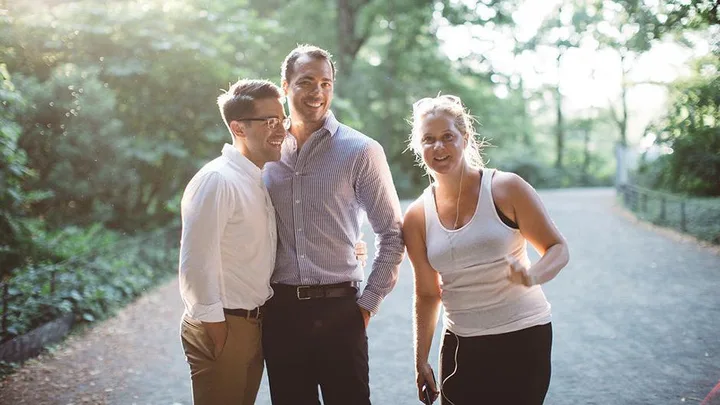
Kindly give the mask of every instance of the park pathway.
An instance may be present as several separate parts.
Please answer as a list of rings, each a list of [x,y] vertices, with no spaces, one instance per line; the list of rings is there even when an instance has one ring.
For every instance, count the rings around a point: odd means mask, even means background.
[[[571,263],[557,278],[543,287],[553,307],[554,330],[553,375],[546,405],[698,404],[720,379],[720,256],[715,249],[702,247],[688,239],[638,223],[617,208],[613,189],[575,189],[541,192],[541,196],[570,245]],[[52,352],[27,363],[17,373],[0,383],[0,404],[42,404],[189,405],[189,373],[179,344],[178,327],[182,309],[175,279],[142,297],[115,317],[82,334],[75,335]],[[419,404],[415,397],[411,332],[412,271],[406,259],[396,290],[388,297],[369,327],[371,386],[374,405],[397,404]],[[267,385],[264,381],[257,404],[269,405]]]

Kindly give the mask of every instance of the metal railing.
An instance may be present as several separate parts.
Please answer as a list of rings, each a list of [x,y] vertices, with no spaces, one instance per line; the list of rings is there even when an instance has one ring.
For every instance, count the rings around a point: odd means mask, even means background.
[[[629,209],[639,218],[661,226],[673,228],[713,243],[720,243],[720,199],[714,198],[697,198],[681,196],[649,189],[631,184],[618,185],[618,194],[622,199],[624,206]]]
[[[687,233],[687,222],[686,199],[681,197],[666,193],[660,192],[629,184],[619,185],[619,190],[622,194],[624,205],[633,211],[639,213],[644,213],[650,215],[655,214],[655,221],[662,223],[672,223],[677,222],[680,230]],[[668,204],[674,204],[678,209],[672,211],[680,214],[676,218],[668,219]],[[652,210],[649,204],[649,200],[657,202],[657,209]]]

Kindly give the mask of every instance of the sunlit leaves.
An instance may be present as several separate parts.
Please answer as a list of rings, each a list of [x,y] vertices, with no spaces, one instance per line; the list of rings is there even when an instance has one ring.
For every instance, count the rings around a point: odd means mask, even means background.
[[[664,155],[650,164],[660,168],[655,185],[679,192],[685,192],[697,195],[705,195],[720,196],[720,184],[717,180],[720,176],[720,93],[720,61],[713,57],[699,59],[694,65],[694,77],[674,83],[672,94],[672,106],[666,117],[655,125],[651,130],[657,132],[657,143],[672,150],[671,154]]]

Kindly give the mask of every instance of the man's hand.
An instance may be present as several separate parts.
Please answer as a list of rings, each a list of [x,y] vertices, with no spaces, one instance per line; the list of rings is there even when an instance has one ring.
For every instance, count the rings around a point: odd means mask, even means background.
[[[367,329],[371,315],[369,311],[364,308],[360,307],[360,310],[363,317],[365,328]]]
[[[213,355],[216,360],[222,352],[223,348],[226,343],[228,332],[226,320],[222,322],[202,322],[203,325],[207,333],[210,337],[213,343]]]

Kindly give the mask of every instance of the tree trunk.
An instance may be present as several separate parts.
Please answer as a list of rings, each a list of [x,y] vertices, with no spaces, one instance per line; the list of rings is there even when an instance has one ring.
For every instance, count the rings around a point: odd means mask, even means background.
[[[337,0],[337,4],[338,16],[337,20],[338,42],[338,53],[336,56],[338,75],[344,79],[351,77],[353,63],[359,50],[368,38],[370,29],[363,33],[356,32],[359,14],[360,9],[370,1],[368,0]]]
[[[628,87],[626,78],[627,74],[627,70],[625,67],[625,55],[621,50],[621,66],[622,70],[621,93],[621,105],[622,103],[621,119],[618,121],[620,133],[620,137],[619,141],[621,146],[626,147],[627,145],[627,128],[628,116],[627,95]]]
[[[584,137],[583,141],[584,155],[582,167],[581,171],[583,180],[585,185],[589,185],[589,173],[588,173],[590,162],[591,157],[590,150],[590,143],[591,127],[585,128],[583,133]],[[592,124],[589,123],[588,126]]]
[[[525,98],[524,81],[522,75],[519,75],[519,90],[521,98],[521,106],[520,110],[522,123],[522,141],[524,145],[528,147],[532,146],[531,121],[528,111],[528,105],[526,97]]]
[[[561,59],[563,55],[563,51],[561,49],[556,60],[556,64],[558,75],[558,83],[554,90],[555,90],[556,106],[556,154],[555,167],[559,169],[563,168],[564,140],[565,136],[563,111],[562,108],[562,95],[560,91],[560,73]]]

